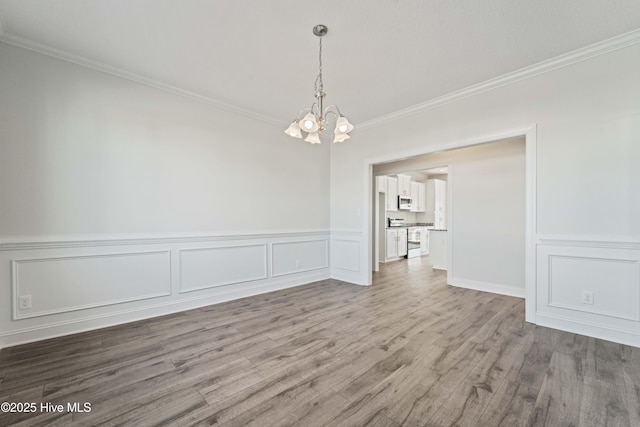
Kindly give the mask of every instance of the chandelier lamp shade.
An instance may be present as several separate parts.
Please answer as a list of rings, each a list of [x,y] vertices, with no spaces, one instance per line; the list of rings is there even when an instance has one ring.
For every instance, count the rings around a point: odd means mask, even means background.
[[[323,102],[326,95],[323,88],[322,67],[322,37],[327,34],[328,28],[324,25],[316,25],[313,29],[313,33],[319,37],[319,73],[315,82],[315,96],[316,100],[310,108],[306,108],[300,111],[297,118],[293,121],[285,131],[286,135],[301,139],[303,138],[303,133],[307,133],[304,141],[314,144],[321,144],[320,135],[327,128],[328,122],[328,117],[331,115],[335,116],[334,143],[342,142],[350,138],[349,133],[353,130],[353,126],[346,117],[342,115],[339,109],[336,105],[330,105],[325,108]]]

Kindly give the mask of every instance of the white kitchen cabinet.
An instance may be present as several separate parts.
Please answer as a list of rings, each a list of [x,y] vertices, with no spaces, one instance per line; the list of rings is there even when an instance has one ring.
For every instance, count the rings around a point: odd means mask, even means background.
[[[434,222],[436,228],[445,229],[446,227],[447,182],[439,179],[430,179],[427,181],[426,194],[426,209],[428,222]]]
[[[418,196],[419,194],[418,203],[418,208],[417,212],[425,212],[426,210],[426,191],[425,184],[423,183],[418,183]]]
[[[420,234],[420,243],[421,255],[428,255],[429,253],[429,232],[430,228],[428,227],[421,227]]]
[[[386,229],[386,252],[385,260],[398,257],[397,249],[398,229]]]
[[[426,207],[425,202],[426,198],[425,189],[425,184],[417,182],[411,182],[411,191],[412,205],[411,212],[425,212]]]
[[[398,195],[407,196],[411,196],[411,177],[407,175],[398,174],[397,176],[398,184]]]
[[[434,179],[435,185],[435,212],[446,212],[446,194],[447,190],[446,186],[447,182],[439,179]]]
[[[411,195],[412,203],[410,211],[413,212],[418,212],[418,197],[419,199],[418,190],[418,183],[416,182],[411,182]]]
[[[428,179],[426,185],[426,209],[425,211],[427,215],[426,222],[434,222],[435,202],[435,184],[434,179]]]
[[[397,229],[386,229],[386,239],[385,262],[399,257],[407,256],[407,228],[399,228]]]
[[[447,270],[447,258],[448,250],[447,231],[431,230],[430,233],[430,252],[429,257],[434,269]]]
[[[386,183],[387,184],[386,191],[386,211],[398,211],[398,179],[394,177],[386,176]]]
[[[435,227],[439,229],[447,229],[446,220],[446,196],[447,190],[446,185],[447,185],[446,181],[435,179],[435,200],[434,223]]]
[[[401,229],[403,230],[398,230],[398,249],[397,249],[399,257],[403,257],[407,255],[408,251],[408,238],[407,229]]]
[[[376,179],[377,191],[382,193],[386,193],[387,191],[387,177],[385,176],[377,176]]]

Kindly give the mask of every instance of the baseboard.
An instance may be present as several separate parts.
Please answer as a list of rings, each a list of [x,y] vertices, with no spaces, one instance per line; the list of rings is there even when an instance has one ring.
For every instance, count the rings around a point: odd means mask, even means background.
[[[542,326],[596,338],[640,348],[640,331],[636,331],[626,330],[589,322],[541,313],[536,313],[536,324]]]
[[[339,280],[345,282],[362,286],[370,286],[372,283],[366,283],[366,280],[362,276],[362,274],[358,272],[353,272],[336,268],[331,269],[331,279]]]
[[[525,298],[525,288],[518,288],[504,285],[461,279],[453,278],[448,285],[469,289],[515,297],[521,298]]]

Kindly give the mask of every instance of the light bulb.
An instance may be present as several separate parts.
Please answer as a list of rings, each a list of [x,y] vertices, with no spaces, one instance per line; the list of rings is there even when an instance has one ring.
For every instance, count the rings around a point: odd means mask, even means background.
[[[346,117],[342,116],[341,116],[337,119],[336,124],[336,128],[335,132],[344,134],[349,133],[352,129],[353,131],[353,125],[348,121]]]
[[[316,132],[318,129],[318,124],[314,115],[310,113],[309,113],[304,116],[304,118],[300,121],[302,130],[303,130],[307,132]]]

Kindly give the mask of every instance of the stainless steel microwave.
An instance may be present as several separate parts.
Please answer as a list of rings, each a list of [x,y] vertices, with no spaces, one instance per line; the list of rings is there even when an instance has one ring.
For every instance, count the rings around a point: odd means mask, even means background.
[[[407,196],[400,195],[399,197],[398,195],[398,208],[402,210],[410,210],[412,207],[412,201],[411,197]]]

